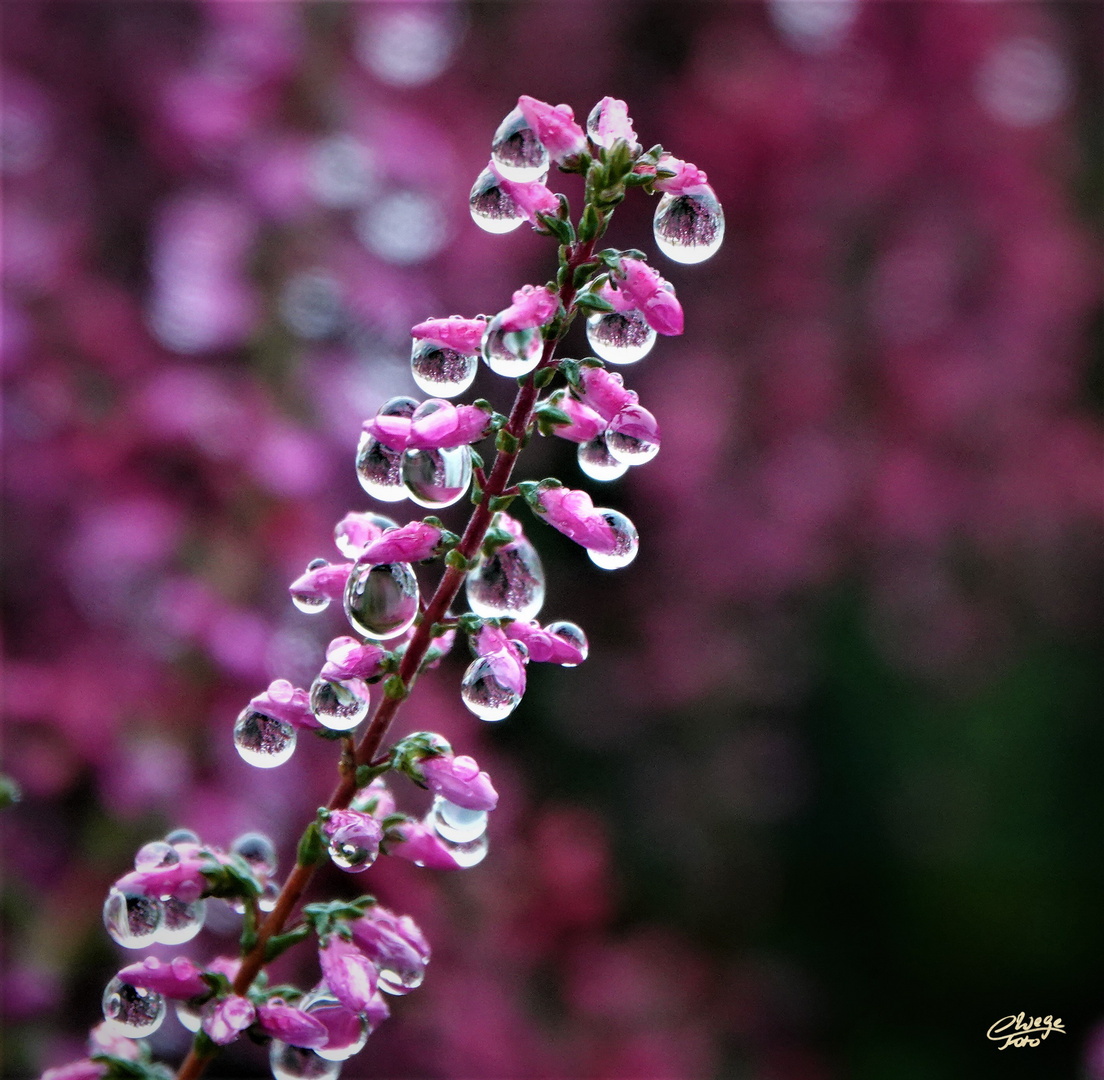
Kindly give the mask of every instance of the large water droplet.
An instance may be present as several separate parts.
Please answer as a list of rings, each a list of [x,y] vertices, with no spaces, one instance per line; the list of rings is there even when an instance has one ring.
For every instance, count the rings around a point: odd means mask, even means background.
[[[326,1060],[310,1049],[295,1047],[274,1039],[270,1045],[269,1064],[274,1080],[336,1080],[341,1071],[341,1062]]]
[[[344,609],[351,625],[362,635],[378,640],[392,638],[406,631],[413,623],[418,612],[419,600],[418,582],[409,563],[380,564],[358,563],[349,576],[344,595]]]
[[[579,649],[581,654],[581,659],[585,660],[588,654],[589,646],[585,632],[576,624],[569,621],[556,621],[545,626],[545,631]],[[564,663],[559,666],[567,668],[574,667],[578,664]]]
[[[627,365],[637,362],[650,352],[656,340],[656,331],[648,325],[643,316],[638,311],[629,311],[622,313],[595,313],[588,317],[586,325],[587,338],[596,355],[610,363],[618,365]]]
[[[143,948],[154,943],[162,926],[164,917],[164,906],[160,900],[137,892],[121,890],[113,887],[109,892],[103,907],[103,922],[110,936],[117,944],[129,949]]]
[[[290,594],[294,606],[303,613],[312,614],[320,612],[329,606],[330,600],[329,596],[312,591],[306,591],[292,590]],[[318,569],[329,564],[326,559],[319,558],[312,560],[307,566],[305,571],[309,572]]]
[[[549,166],[548,152],[526,120],[520,109],[515,107],[503,120],[494,134],[492,142],[492,160],[496,169],[507,180],[518,182],[529,182],[542,179]]]
[[[535,547],[523,536],[487,556],[481,556],[466,580],[466,594],[469,606],[474,613],[484,618],[506,617],[527,621],[535,618],[543,606],[546,590],[544,570]]]
[[[583,473],[595,481],[606,482],[616,480],[625,474],[629,467],[626,463],[614,458],[607,447],[604,434],[600,434],[594,439],[588,442],[579,444],[577,454],[578,465]]]
[[[654,235],[658,247],[667,257],[680,264],[695,264],[710,258],[722,244],[725,228],[724,215],[720,204],[711,191],[706,190],[691,194],[674,195],[665,193],[657,205],[654,218]]]
[[[165,842],[172,845],[189,844],[199,844],[199,835],[192,830],[185,828],[178,828],[168,833],[165,837]]]
[[[511,688],[499,683],[489,659],[484,657],[475,659],[469,666],[461,683],[461,697],[467,708],[480,719],[491,722],[501,721],[514,711],[521,699],[521,695]]]
[[[288,722],[257,711],[247,706],[238,716],[233,733],[234,743],[240,756],[248,763],[260,768],[273,768],[283,764],[292,756],[296,745],[297,735],[295,728]]]
[[[504,234],[515,230],[528,220],[527,216],[518,206],[513,197],[504,190],[495,174],[488,167],[480,173],[473,186],[469,199],[469,208],[474,222],[485,231],[494,234]]]
[[[350,523],[346,517],[335,526],[334,535],[335,543],[338,549],[346,558],[355,559],[360,555],[363,545],[359,542],[363,537],[358,524]],[[397,527],[397,522],[391,518],[384,515],[372,512],[356,515],[382,531]]]
[[[479,837],[465,843],[452,843],[445,841],[445,845],[460,868],[469,868],[481,863],[488,853],[489,845],[489,840],[485,832]]]
[[[478,366],[478,355],[463,353],[434,341],[414,338],[412,349],[411,368],[414,381],[421,390],[435,397],[452,398],[466,391],[475,379]]]
[[[359,441],[356,458],[357,475],[362,487],[371,496],[383,502],[399,502],[408,496],[402,483],[401,468],[402,452],[385,446],[367,432],[363,432]],[[418,404],[414,399],[404,396],[397,396],[386,401],[378,410],[377,415],[411,417]]]
[[[253,831],[242,834],[231,843],[230,851],[243,859],[255,873],[262,877],[270,877],[275,873],[278,865],[278,855],[273,841],[265,834]]]
[[[467,444],[452,448],[419,450],[407,450],[402,459],[402,474],[406,490],[410,498],[420,506],[436,509],[451,505],[462,498],[470,485],[472,470],[471,448]]]
[[[543,338],[539,327],[521,330],[503,330],[501,323],[501,315],[496,315],[488,324],[482,340],[482,357],[492,371],[501,376],[513,378],[526,376],[538,366],[543,352]]]
[[[597,513],[601,514],[617,535],[617,546],[612,553],[601,553],[588,548],[587,553],[593,563],[603,569],[616,569],[626,566],[634,560],[638,550],[639,540],[636,528],[626,516],[618,511],[604,508],[596,508]]]
[[[170,896],[162,901],[164,908],[164,917],[162,925],[156,936],[156,943],[166,945],[177,945],[191,940],[198,935],[205,922],[207,910],[206,899],[199,899],[189,902]]]
[[[202,1023],[202,1015],[199,1009],[194,1008],[185,1001],[176,1001],[174,1005],[177,1019],[186,1030],[194,1033],[199,1031]]]
[[[327,987],[322,986],[299,1001],[298,1007],[319,1021],[326,1027],[330,1037],[326,1045],[315,1051],[318,1056],[330,1062],[343,1061],[359,1052],[367,1041],[369,1030],[367,1019],[362,1016],[350,1021],[350,1013]]]
[[[607,447],[614,458],[629,465],[641,465],[651,460],[658,454],[660,447],[659,441],[651,435],[653,422],[644,422],[648,417],[640,405],[628,404],[609,423],[605,435]]]
[[[371,867],[378,857],[379,852],[376,846],[364,847],[352,842],[331,839],[328,843],[327,847],[330,858],[336,866],[347,872],[359,873]]]
[[[367,715],[369,708],[369,698],[367,686],[360,679],[340,680],[328,680],[318,677],[310,688],[310,706],[315,717],[324,727],[337,731],[348,731],[356,727]]]
[[[430,814],[430,823],[441,838],[454,843],[467,843],[483,835],[487,827],[488,813],[484,810],[471,810],[456,805],[438,794],[434,799]]]
[[[425,978],[425,963],[414,962],[410,967],[403,966],[398,955],[378,961],[378,987],[382,992],[395,996],[403,996],[420,986]]]
[[[164,998],[155,992],[130,985],[116,976],[106,987],[102,999],[102,1010],[110,1033],[130,1038],[146,1037],[159,1029],[166,1015],[167,1009]]]
[[[158,869],[174,865],[180,862],[180,854],[170,842],[158,840],[145,844],[136,854],[134,860],[135,869],[140,871],[145,870]]]

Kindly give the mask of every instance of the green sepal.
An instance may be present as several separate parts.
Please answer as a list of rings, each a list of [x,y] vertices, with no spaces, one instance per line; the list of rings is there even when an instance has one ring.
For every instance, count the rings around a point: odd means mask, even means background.
[[[193,1049],[197,1056],[204,1057],[212,1057],[216,1055],[221,1048],[202,1029],[195,1034],[193,1042]]]
[[[473,468],[482,468],[484,465],[484,459],[472,446],[470,449],[471,461]]]
[[[575,302],[576,307],[583,307],[598,312],[613,312],[617,309],[607,300],[594,292],[584,292],[577,296]]]
[[[519,447],[519,440],[504,427],[498,431],[496,438],[496,448],[500,451],[507,454],[512,454],[516,453]]]
[[[478,506],[482,503],[484,493],[482,488],[477,481],[473,479],[472,484],[472,489],[470,497],[470,501],[474,506]]]
[[[537,213],[537,220],[540,227],[546,234],[555,236],[561,244],[569,244],[575,241],[575,233],[570,221],[542,213]]]
[[[404,700],[409,694],[409,690],[402,678],[398,675],[391,675],[383,684],[385,696],[390,699],[397,700]]]
[[[532,377],[534,386],[538,389],[541,389],[548,385],[554,378],[557,370],[555,366],[550,365],[546,367],[539,368],[534,372]]]
[[[492,498],[489,505],[491,510],[495,512],[506,511],[515,499],[516,495],[503,495]]]
[[[514,541],[513,535],[506,530],[492,525],[485,534],[481,548],[481,552],[484,557],[489,557],[500,548]]]
[[[463,555],[457,547],[449,551],[444,560],[446,565],[450,568],[462,571],[470,570],[473,566],[474,562]]]
[[[258,937],[256,919],[256,907],[251,903],[246,903],[244,908],[242,929],[239,940],[241,951],[243,955],[251,951],[257,943]]]
[[[352,901],[339,900],[308,904],[303,909],[303,915],[308,934],[312,928],[317,935],[321,939],[336,931],[344,936],[348,936],[348,930],[345,924],[349,921],[359,919],[369,907],[377,903],[372,895],[364,895]]]
[[[137,1060],[124,1059],[108,1054],[92,1054],[89,1059],[107,1067],[102,1080],[172,1080],[173,1072],[167,1065],[144,1058]]]
[[[582,288],[589,280],[593,273],[601,267],[602,263],[596,259],[592,259],[578,265],[575,269],[572,278],[572,284],[577,289]]]
[[[303,923],[289,931],[274,936],[266,942],[264,952],[265,961],[269,962],[275,959],[290,948],[306,939],[310,935],[312,928],[309,924]]]
[[[601,224],[601,219],[597,209],[593,203],[588,203],[581,218],[578,231],[579,240],[585,243],[592,241],[599,235]]]
[[[477,633],[484,626],[484,621],[481,617],[470,612],[466,612],[458,617],[459,628],[469,635]]]
[[[356,768],[355,777],[355,781],[358,789],[365,788],[375,779],[387,772],[391,767],[390,762],[378,765],[362,764]]]
[[[326,855],[326,848],[317,819],[307,827],[298,843],[296,860],[298,865],[305,866],[314,866],[323,861]]]
[[[20,801],[22,797],[22,792],[20,787],[17,782],[6,774],[0,774],[0,809],[6,808]]]

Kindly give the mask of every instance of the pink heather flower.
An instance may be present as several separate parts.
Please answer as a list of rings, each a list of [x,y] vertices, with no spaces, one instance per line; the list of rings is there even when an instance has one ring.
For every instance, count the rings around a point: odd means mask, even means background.
[[[466,319],[454,316],[450,318],[439,318],[426,320],[414,326],[411,333],[414,338],[429,341],[467,355],[479,355],[482,337],[486,328],[486,321],[480,318]]]
[[[276,997],[270,999],[257,1008],[257,1024],[262,1032],[287,1044],[302,1048],[316,1049],[325,1045],[329,1037],[326,1027],[319,1021],[302,1010],[286,1004],[282,998]]]
[[[420,930],[409,916],[397,917],[386,908],[377,905],[370,908],[363,917],[350,923],[353,939],[361,950],[378,968],[409,972],[423,970],[431,955],[430,947]]]
[[[616,372],[611,372],[602,367],[580,366],[579,371],[580,388],[576,391],[584,404],[592,409],[608,422],[628,405],[637,403],[638,395],[624,387],[622,374]]]
[[[203,862],[197,855],[191,855],[181,851],[180,861],[172,865],[133,871],[123,876],[115,883],[115,887],[124,892],[137,892],[149,896],[160,897],[171,896],[184,902],[192,902],[201,896],[208,884],[202,872]]]
[[[349,845],[377,852],[383,835],[381,826],[375,817],[356,810],[346,809],[332,811],[322,827],[322,832],[328,842],[338,845]],[[356,869],[367,869],[366,865]]]
[[[95,1062],[88,1059],[83,1059],[65,1065],[47,1069],[41,1075],[40,1080],[99,1080],[108,1072],[106,1063]]]
[[[358,678],[366,680],[373,678],[382,673],[382,662],[387,653],[382,647],[372,644],[362,644],[352,637],[342,636],[332,640],[326,648],[326,661],[320,672],[321,677],[328,680]]]
[[[389,1005],[378,990],[372,997],[363,1013],[364,1018],[367,1022],[370,1033],[376,1029],[379,1025],[390,1016]]]
[[[247,998],[232,994],[213,1003],[207,1007],[202,1023],[202,1029],[217,1045],[225,1045],[235,1040],[240,1032],[251,1025],[256,1020],[256,1012],[254,1006]]]
[[[380,537],[384,530],[372,520],[375,515],[368,513],[349,512],[336,525],[334,531],[335,539],[340,539],[339,548],[343,546],[352,549],[362,549],[366,546]]]
[[[706,173],[692,164],[676,158],[669,154],[663,154],[659,160],[657,168],[674,172],[675,176],[655,180],[654,189],[674,195],[696,194],[706,190],[712,194],[712,188],[708,185]]]
[[[352,568],[352,563],[344,563],[328,564],[307,571],[289,585],[289,592],[317,599],[324,597],[332,601],[341,601],[348,575]]]
[[[253,697],[248,705],[256,711],[305,729],[317,729],[321,726],[311,711],[308,692],[301,688],[296,688],[287,679],[278,679],[271,682],[267,690]]]
[[[126,1060],[137,1061],[141,1056],[141,1047],[136,1041],[118,1033],[110,1028],[105,1020],[90,1030],[88,1044],[89,1055],[106,1054]]]
[[[434,554],[441,539],[442,530],[420,521],[414,521],[400,527],[386,530],[379,539],[368,545],[361,554],[361,561],[379,564],[398,562],[416,562],[431,558]]]
[[[334,932],[322,943],[318,954],[324,980],[331,991],[346,1008],[358,1013],[366,1010],[376,989],[378,975],[375,967],[357,947]]]
[[[365,788],[360,791],[356,797],[358,807],[370,806],[370,810],[365,811],[377,820],[382,820],[395,812],[396,806],[394,797],[383,778],[378,776]]]
[[[491,811],[497,806],[498,796],[487,773],[480,770],[475,760],[469,756],[454,756],[446,754],[427,758],[418,763],[428,789],[458,806],[475,811]]]
[[[559,306],[558,296],[546,287],[527,285],[513,293],[511,305],[499,313],[500,327],[506,331],[518,331],[542,326],[550,321],[555,315]]]
[[[423,449],[443,449],[469,444],[481,438],[486,431],[490,416],[485,410],[473,405],[456,406],[444,400],[430,399],[436,402],[438,408],[416,420],[401,416],[376,416],[365,422],[364,430],[390,449],[400,451],[408,448]]]
[[[526,678],[524,660],[516,644],[508,638],[502,630],[492,625],[485,625],[476,634],[474,642],[477,654],[488,661],[495,679],[501,685],[523,696],[526,688]]]
[[[432,828],[421,821],[408,820],[395,827],[394,832],[401,837],[401,841],[390,846],[390,853],[427,868],[448,870],[459,869],[458,865],[450,850]]]
[[[515,620],[507,624],[504,628],[505,633],[513,640],[521,642],[528,649],[530,662],[547,662],[565,665],[578,665],[586,659],[586,652],[575,644],[547,631],[534,621],[524,622]]]
[[[365,1017],[369,1010],[374,1011],[374,1006],[370,1003],[369,1008],[361,1012],[351,1010],[338,1001],[329,1002],[323,1007],[312,1010],[311,1016],[322,1024],[326,1032],[326,1040],[318,1050],[345,1050],[358,1043],[363,1034]],[[329,990],[323,981],[318,988],[324,991]]]
[[[623,278],[612,279],[611,283],[631,297],[633,304],[644,316],[647,321],[657,332],[668,336],[682,334],[684,324],[682,308],[673,292],[668,289],[666,282],[659,273],[643,261],[625,257],[622,261]]]
[[[615,418],[617,422],[616,431],[621,434],[646,442],[659,444],[661,440],[661,435],[658,421],[652,413],[640,405],[633,403],[625,406]]]
[[[617,549],[618,539],[611,526],[595,508],[589,495],[585,491],[572,489],[562,486],[550,486],[539,490],[539,500],[544,509],[539,512],[546,522],[584,547],[602,553],[611,553]]]
[[[557,423],[554,428],[555,436],[578,443],[589,442],[598,436],[605,428],[605,420],[598,412],[569,394],[561,394],[551,403],[569,416],[570,424]]]
[[[582,128],[575,122],[572,108],[565,104],[554,106],[527,95],[521,95],[518,100],[518,106],[526,122],[546,149],[552,159],[559,163],[586,150],[586,137]]]
[[[524,182],[511,181],[501,176],[491,162],[488,166],[496,178],[499,185],[513,200],[534,226],[539,224],[537,217],[538,212],[554,217],[558,212],[560,203],[555,194],[540,180]]]
[[[148,957],[142,961],[125,967],[118,973],[118,977],[133,986],[150,990],[170,998],[183,1000],[207,993],[212,989],[202,977],[202,970],[186,957],[179,956],[170,961],[164,962],[154,957]]]
[[[588,122],[588,131],[593,141],[600,146],[609,150],[618,139],[626,141],[634,154],[638,153],[641,148],[628,113],[626,102],[606,95],[595,107],[591,114],[592,121],[596,116],[596,123]]]
[[[241,966],[241,957],[217,956],[205,965],[208,971],[224,975],[232,983],[236,978]]]

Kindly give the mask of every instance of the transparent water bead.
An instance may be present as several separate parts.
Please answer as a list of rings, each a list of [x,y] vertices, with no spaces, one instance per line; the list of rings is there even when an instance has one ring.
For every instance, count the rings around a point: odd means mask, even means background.
[[[295,1047],[274,1039],[270,1044],[269,1061],[270,1069],[274,1080],[336,1080],[341,1071],[341,1062],[326,1060],[310,1049]]]
[[[683,264],[696,264],[708,259],[716,252],[723,240],[725,228],[724,215],[719,200],[708,190],[690,194],[674,195],[668,192],[662,196],[656,208],[653,225],[655,240],[660,250],[673,261]]]
[[[193,1008],[185,1001],[174,1001],[175,1014],[178,1020],[185,1029],[194,1033],[199,1031],[202,1023],[202,1016],[200,1010]]]
[[[207,902],[203,898],[188,902],[170,896],[162,901],[164,909],[164,916],[161,928],[156,935],[156,943],[166,945],[176,945],[192,940],[204,926],[207,910]]]
[[[488,324],[482,340],[482,357],[492,371],[501,376],[511,378],[523,377],[533,371],[539,364],[543,350],[543,338],[539,327],[522,330],[503,330],[500,315],[496,315]]]
[[[617,546],[612,553],[602,553],[588,549],[587,553],[593,563],[603,569],[616,569],[626,566],[634,560],[638,551],[639,539],[636,528],[626,516],[618,511],[604,508],[597,508],[597,512],[601,514],[617,535]]]
[[[137,851],[134,860],[135,870],[145,870],[158,869],[174,865],[180,862],[180,854],[170,842],[158,840],[147,843]]]
[[[474,222],[485,231],[494,234],[504,234],[515,230],[528,220],[526,214],[518,206],[513,197],[506,192],[493,172],[488,168],[481,172],[472,188],[469,199],[470,212]]]
[[[489,851],[489,842],[486,832],[479,837],[465,843],[452,843],[445,841],[445,845],[460,868],[469,868],[481,863]]]
[[[164,919],[164,905],[159,899],[136,892],[125,891],[112,887],[103,905],[103,919],[105,927],[113,940],[123,948],[138,949],[151,945],[156,941]]]
[[[434,341],[423,339],[413,339],[411,363],[412,376],[417,386],[424,392],[434,397],[452,398],[466,391],[474,381],[478,367],[478,355],[463,353]]]
[[[149,990],[134,987],[116,976],[106,987],[102,999],[102,1008],[107,1027],[111,1033],[129,1038],[140,1038],[150,1035],[159,1029],[167,1013],[166,1003],[161,995]]]
[[[358,558],[362,549],[359,526],[352,526],[354,533],[350,534],[350,523],[344,519],[335,526],[334,533],[335,544],[340,552],[347,558],[354,559]],[[381,531],[397,527],[397,522],[391,518],[384,515],[372,512],[358,515]]]
[[[643,316],[637,311],[629,311],[622,313],[595,313],[588,317],[586,325],[586,334],[591,347],[597,356],[614,365],[627,365],[637,362],[650,352],[656,340],[656,331],[648,325]]]
[[[314,1051],[318,1056],[330,1062],[341,1062],[358,1053],[364,1046],[370,1032],[367,1020],[362,1015],[352,1024],[349,1020],[349,1013],[334,994],[325,986],[321,986],[299,1001],[298,1007],[322,1023],[328,1030],[330,1037],[326,1045]]]
[[[299,611],[309,614],[317,613],[326,609],[330,603],[330,597],[314,592],[293,590],[290,595],[294,605]],[[326,559],[320,558],[311,561],[306,568],[307,572],[318,569],[329,564]]]
[[[463,445],[454,448],[405,451],[402,461],[402,476],[407,494],[414,502],[423,507],[435,509],[446,507],[460,500],[466,493],[471,481],[472,473],[471,446]]]
[[[353,628],[366,637],[382,640],[394,637],[406,631],[413,623],[419,608],[419,588],[412,567],[407,563],[378,564],[358,563],[350,574],[344,594],[344,607],[346,615]]]
[[[442,796],[436,795],[429,816],[429,822],[442,839],[455,843],[467,843],[483,835],[487,827],[488,815],[487,811],[470,810],[456,805]]]
[[[269,877],[275,873],[278,865],[278,854],[272,840],[263,833],[252,831],[238,836],[230,845],[230,851],[239,856],[258,874],[263,877]]]
[[[590,478],[602,482],[608,482],[618,479],[628,471],[629,465],[613,456],[607,447],[604,434],[600,434],[594,439],[588,442],[578,444],[577,459],[581,471]]]
[[[276,768],[289,760],[295,749],[297,738],[296,729],[288,722],[257,711],[247,706],[239,715],[234,727],[233,737],[235,746],[240,756],[248,763],[259,768]]]
[[[407,498],[407,492],[402,482],[401,467],[402,453],[385,446],[367,432],[363,432],[359,441],[356,458],[357,475],[363,489],[372,497],[385,502],[397,502]],[[397,396],[386,401],[379,409],[377,415],[411,417],[418,405],[414,399],[404,396]]]
[[[550,166],[548,151],[528,124],[519,108],[514,108],[503,120],[493,136],[491,157],[495,167],[504,179],[517,182],[529,182],[542,179]]]
[[[190,844],[199,844],[199,838],[198,834],[191,830],[186,828],[177,828],[165,835],[165,842],[171,845]]]
[[[324,727],[338,731],[347,731],[353,729],[368,715],[370,701],[366,686],[360,679],[344,680],[329,680],[318,677],[310,688],[310,707],[315,717]]]
[[[394,963],[384,964],[378,968],[378,990],[393,996],[403,996],[418,988],[424,980],[425,974],[425,964],[418,964],[409,968],[401,968]]]
[[[471,611],[483,618],[511,618],[527,621],[536,617],[543,605],[546,592],[546,581],[542,563],[534,546],[526,538],[520,538],[489,555],[481,555],[475,567],[469,574],[465,584],[467,600]]]
[[[513,712],[521,700],[521,695],[498,681],[489,658],[476,658],[469,666],[461,683],[461,697],[467,708],[480,719],[490,722],[501,721]]]
[[[568,621],[557,621],[544,626],[547,632],[574,646],[580,650],[582,660],[586,659],[589,649],[588,640],[585,633],[578,625]],[[577,664],[566,663],[559,665],[566,668],[576,667]]]
[[[343,871],[357,873],[364,871],[371,867],[377,859],[379,852],[377,847],[364,847],[351,842],[342,842],[332,838],[327,845],[327,849],[332,862]]]
[[[641,465],[651,460],[658,454],[660,447],[659,440],[643,433],[649,430],[649,425],[642,425],[640,418],[643,411],[640,406],[630,404],[623,408],[608,425],[605,435],[606,444],[612,456],[619,461],[629,465]]]

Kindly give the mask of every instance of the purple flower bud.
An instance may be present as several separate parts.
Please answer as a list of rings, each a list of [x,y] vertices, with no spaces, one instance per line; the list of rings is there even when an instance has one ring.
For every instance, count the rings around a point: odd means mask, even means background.
[[[603,554],[614,552],[618,546],[618,538],[612,527],[594,507],[591,498],[585,491],[572,489],[562,486],[550,486],[539,490],[539,498],[544,510],[538,512],[546,522],[584,547]]]
[[[370,813],[375,819],[380,820],[394,813],[396,809],[396,803],[393,795],[382,777],[377,777],[368,786],[356,794],[356,805],[363,812]]]
[[[65,1065],[47,1069],[41,1075],[40,1080],[99,1080],[107,1073],[107,1064],[83,1059]]]
[[[139,1043],[132,1039],[120,1034],[111,1028],[105,1020],[93,1028],[89,1032],[88,1049],[90,1055],[106,1054],[126,1060],[137,1061],[141,1056],[141,1049]]]
[[[491,811],[497,806],[498,796],[487,773],[480,770],[475,760],[468,756],[455,756],[446,754],[422,759],[418,764],[428,789],[458,806],[475,811]]]
[[[661,434],[658,421],[652,413],[635,402],[624,407],[611,422],[611,431],[641,443],[659,445],[661,440]]]
[[[296,727],[315,730],[321,726],[311,711],[308,691],[295,687],[286,679],[273,680],[265,691],[250,700],[249,707],[256,711],[291,724]]]
[[[589,442],[600,434],[605,428],[604,418],[595,410],[571,395],[559,391],[549,402],[569,416],[570,423],[556,423],[554,430],[556,436],[578,443]]]
[[[490,418],[489,412],[474,405],[455,405],[442,399],[432,399],[437,406],[433,411],[423,413],[425,402],[412,421],[408,445],[415,449],[446,449],[469,444],[481,438],[486,433]]]
[[[362,644],[352,637],[344,636],[332,640],[326,649],[326,661],[320,672],[321,677],[328,680],[357,678],[370,679],[382,673],[381,663],[386,654],[385,650],[374,644]]]
[[[356,872],[369,867],[376,857],[383,834],[382,829],[376,818],[356,810],[333,810],[322,827],[322,832],[328,843],[338,848],[348,846],[355,849],[362,849],[369,854],[365,859],[359,860],[356,866],[348,868]]]
[[[445,319],[430,319],[416,325],[412,329],[411,333],[414,338],[432,342],[466,355],[475,355],[479,353],[483,334],[486,329],[486,320],[481,318],[471,319],[452,317]]]
[[[150,990],[170,998],[185,1000],[209,992],[211,988],[202,977],[202,970],[186,957],[179,956],[168,962],[164,962],[154,957],[148,957],[143,961],[127,966],[118,973],[119,978],[133,986]]]
[[[623,277],[611,279],[611,283],[630,297],[635,308],[641,312],[649,325],[659,333],[669,336],[682,334],[684,325],[684,318],[682,308],[673,292],[668,289],[666,282],[659,273],[643,261],[627,257],[622,259]]]
[[[251,1025],[256,1018],[256,1011],[253,1005],[247,998],[231,994],[226,997],[211,1003],[204,1011],[202,1030],[218,1045],[225,1045],[235,1040],[240,1032]]]
[[[576,666],[586,658],[585,638],[582,645],[544,629],[536,622],[513,621],[505,626],[504,630],[510,638],[525,645],[529,653],[529,657],[532,662],[549,662],[569,666]]]
[[[382,994],[377,991],[372,997],[363,1013],[364,1017],[367,1022],[370,1033],[376,1029],[379,1025],[390,1016],[390,1009]]]
[[[115,883],[115,887],[123,892],[138,892],[148,896],[161,897],[171,896],[179,900],[190,903],[201,896],[208,884],[201,870],[203,863],[196,854],[186,854],[180,847],[181,859],[175,864],[138,870],[126,874]]]
[[[628,143],[634,154],[640,151],[640,145],[628,114],[626,102],[606,95],[593,109],[588,119],[587,132],[596,145],[609,149],[619,139]]]
[[[626,406],[637,402],[638,396],[635,392],[625,389],[622,375],[617,372],[611,372],[602,367],[582,366],[579,370],[579,378],[581,386],[578,392],[584,404],[592,409],[608,422]]]
[[[349,512],[337,524],[334,531],[335,537],[338,541],[338,547],[346,554],[352,555],[355,549],[361,549],[380,537],[384,530],[374,519],[378,516],[370,513]]]
[[[420,821],[408,820],[395,827],[393,831],[401,837],[401,842],[393,844],[390,848],[390,853],[413,862],[417,865],[433,869],[451,870],[460,868],[451,851],[431,827]]]
[[[675,172],[674,176],[656,180],[653,185],[656,190],[675,195],[696,194],[706,189],[713,195],[712,188],[708,185],[706,173],[693,165],[669,154],[663,154],[659,159],[658,168]]]
[[[289,587],[289,591],[293,594],[321,600],[342,601],[346,581],[352,568],[352,563],[326,564],[307,571],[294,581]]]
[[[521,95],[518,100],[518,106],[527,123],[547,150],[552,159],[559,163],[586,150],[586,138],[582,128],[575,122],[573,110],[566,103],[554,106],[527,95]]]
[[[376,989],[378,977],[377,970],[357,946],[345,940],[335,933],[330,935],[321,945],[318,955],[324,979],[330,990],[346,1008],[358,1013],[367,1009]]]
[[[396,917],[392,912],[381,906],[370,907],[362,918],[350,923],[354,941],[365,955],[381,970],[390,970],[409,974],[422,970],[429,961],[431,953],[428,943],[417,926],[409,916]]]
[[[380,537],[365,548],[361,556],[362,561],[380,564],[399,562],[416,562],[433,557],[442,536],[442,529],[415,520],[398,528],[386,530]]]
[[[325,1045],[329,1037],[326,1027],[318,1020],[299,1009],[285,1003],[282,998],[276,997],[269,1000],[257,1008],[257,1023],[261,1031],[270,1036],[290,1045],[302,1048],[316,1049]]]
[[[558,296],[546,287],[526,285],[513,293],[511,305],[496,316],[500,321],[500,328],[505,331],[517,331],[529,329],[544,325],[552,319],[559,307]]]
[[[515,642],[510,640],[502,630],[492,625],[484,625],[476,635],[474,644],[477,655],[486,659],[490,665],[495,679],[499,684],[523,697],[526,688],[525,661]]]
[[[208,971],[224,975],[231,983],[235,980],[240,969],[242,960],[238,957],[222,956],[217,956],[205,965]]]
[[[543,182],[537,180],[525,182],[511,181],[502,177],[491,162],[488,167],[495,176],[501,188],[510,196],[521,211],[526,214],[531,224],[538,225],[537,213],[542,213],[554,217],[559,211],[559,199]]]

